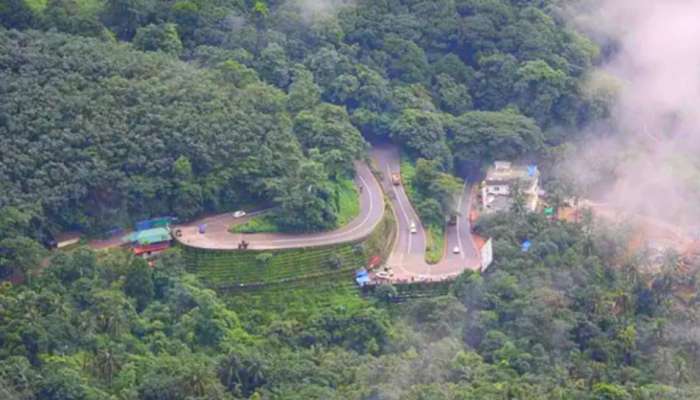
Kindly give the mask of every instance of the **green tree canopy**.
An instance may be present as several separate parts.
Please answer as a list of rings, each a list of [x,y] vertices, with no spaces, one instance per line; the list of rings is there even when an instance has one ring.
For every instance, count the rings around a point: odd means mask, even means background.
[[[542,148],[544,139],[541,130],[533,120],[517,113],[509,111],[503,112],[489,112],[476,111],[463,114],[450,122],[448,133],[456,162],[479,160],[516,159],[527,154],[532,154],[537,152]]]
[[[421,157],[433,160],[438,160],[442,166],[451,166],[451,155],[446,143],[446,136],[444,122],[443,118],[437,113],[429,112],[413,109],[405,109],[395,121],[390,125],[390,131],[393,138],[402,142],[412,151]]]
[[[176,24],[166,23],[159,25],[151,24],[138,29],[133,39],[133,43],[138,49],[146,51],[161,51],[175,55],[179,55],[183,51],[183,46],[178,33]]]

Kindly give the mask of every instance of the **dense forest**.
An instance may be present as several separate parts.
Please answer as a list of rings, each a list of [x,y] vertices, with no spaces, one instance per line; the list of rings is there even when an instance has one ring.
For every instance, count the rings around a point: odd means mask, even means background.
[[[332,228],[337,211],[333,207],[333,177],[352,174],[351,159],[362,157],[367,140],[393,139],[414,156],[433,160],[445,172],[481,165],[495,158],[532,156],[563,140],[564,128],[581,126],[606,115],[606,95],[583,89],[586,72],[598,56],[597,47],[558,19],[554,3],[483,0],[319,2],[307,1],[242,1],[52,0],[46,1],[2,0],[0,22],[8,28],[28,31],[0,31],[0,141],[1,207],[14,206],[48,230],[75,229],[99,233],[142,217],[167,214],[184,218],[258,202],[281,206],[279,225],[286,230],[310,230]],[[296,189],[315,182],[318,189],[305,194]]]
[[[485,274],[465,274],[453,284],[449,295],[397,304],[389,302],[396,293],[392,287],[381,287],[375,300],[358,299],[356,294],[336,289],[321,292],[317,286],[295,291],[296,300],[280,292],[271,293],[265,302],[252,303],[253,294],[216,294],[183,271],[183,260],[177,250],[159,259],[155,268],[121,252],[98,254],[86,249],[57,255],[46,272],[25,285],[0,289],[0,396],[4,399],[134,399],[157,400],[194,399],[336,399],[479,400],[514,399],[649,400],[698,398],[698,341],[693,322],[699,310],[695,295],[687,304],[674,295],[673,286],[688,285],[697,293],[696,278],[664,273],[649,286],[633,266],[644,259],[626,257],[620,231],[594,229],[589,218],[578,224],[549,221],[540,216],[509,214],[483,221],[478,230],[495,238],[496,260]],[[524,237],[535,243],[528,254],[519,249]]]
[[[4,32],[2,36],[2,137],[2,203],[6,205],[37,205],[32,209],[55,225],[105,230],[129,219],[174,213],[177,217],[190,218],[206,210],[220,210],[260,199],[276,199],[287,212],[289,227],[303,229],[298,220],[306,220],[313,226],[335,223],[333,209],[317,214],[304,211],[328,209],[330,178],[336,174],[346,174],[352,171],[352,161],[361,155],[364,144],[359,132],[352,126],[344,109],[330,105],[311,106],[294,116],[286,111],[292,104],[283,92],[256,79],[240,87],[221,83],[235,79],[228,63],[212,71],[194,68],[160,54],[144,54],[126,46],[55,34]],[[298,198],[297,189],[312,183],[319,185],[318,195]],[[323,129],[332,124],[335,134],[327,145],[316,132]]]
[[[560,12],[558,0],[167,0],[0,0],[0,274],[25,271],[23,284],[0,286],[0,398],[12,400],[346,399],[469,400],[524,399],[637,400],[698,398],[697,276],[675,269],[678,255],[668,254],[666,273],[652,278],[636,271],[648,259],[625,251],[623,229],[596,225],[590,217],[572,224],[514,212],[483,219],[477,229],[494,240],[496,258],[485,274],[466,273],[451,284],[447,295],[399,303],[397,288],[382,285],[370,297],[360,297],[357,290],[312,284],[279,292],[243,293],[214,292],[192,274],[180,248],[169,251],[150,268],[143,260],[120,251],[96,252],[83,248],[57,253],[49,260],[39,241],[58,232],[75,229],[95,235],[152,215],[171,215],[186,220],[208,213],[262,205],[275,207],[274,224],[285,231],[327,230],[338,225],[337,197],[340,183],[353,175],[353,160],[364,159],[371,142],[394,141],[415,165],[414,188],[423,219],[432,224],[442,224],[460,180],[498,158],[544,161],[588,124],[609,116],[611,91],[585,85],[601,56],[598,46],[571,28]],[[526,253],[519,246],[526,238],[534,244]],[[679,298],[680,286],[691,295]]]

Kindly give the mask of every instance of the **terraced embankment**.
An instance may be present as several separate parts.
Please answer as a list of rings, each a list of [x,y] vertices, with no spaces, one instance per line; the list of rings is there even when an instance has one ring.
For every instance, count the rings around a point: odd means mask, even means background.
[[[213,288],[230,291],[272,287],[283,284],[288,287],[301,283],[326,280],[340,280],[352,283],[352,274],[356,269],[366,266],[370,257],[379,256],[385,259],[390,249],[391,241],[395,231],[395,223],[391,213],[387,212],[371,234],[365,239],[360,241],[331,246],[272,251],[240,251],[212,250],[184,247],[183,251],[190,270]]]

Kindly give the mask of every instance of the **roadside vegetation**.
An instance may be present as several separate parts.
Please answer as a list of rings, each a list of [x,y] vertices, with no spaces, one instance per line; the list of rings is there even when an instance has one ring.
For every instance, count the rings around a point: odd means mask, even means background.
[[[430,225],[426,227],[426,253],[425,258],[427,263],[432,264],[436,264],[443,258],[445,251],[445,236],[444,225],[441,226]]]
[[[354,183],[351,179],[343,179],[336,183],[335,184],[335,193],[337,200],[337,210],[338,218],[337,227],[339,228],[347,224],[359,215],[360,211],[359,193]]]
[[[342,227],[359,215],[360,209],[359,194],[352,180],[344,178],[337,181],[332,181],[332,191],[334,198],[333,205],[336,210],[337,216],[337,225],[333,228],[338,228]],[[253,217],[246,223],[232,226],[230,230],[233,233],[265,233],[278,232],[283,231],[276,222],[275,211],[271,211],[269,214],[257,215]]]
[[[249,220],[245,223],[232,226],[229,231],[233,233],[262,233],[279,232],[279,227],[274,223],[274,218],[269,215],[263,215],[255,215]]]

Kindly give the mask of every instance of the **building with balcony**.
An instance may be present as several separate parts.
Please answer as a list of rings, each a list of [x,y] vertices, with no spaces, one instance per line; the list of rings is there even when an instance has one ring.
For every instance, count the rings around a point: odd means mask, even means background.
[[[539,171],[535,165],[519,166],[514,166],[511,162],[501,161],[496,161],[492,167],[487,171],[486,177],[481,185],[481,199],[483,211],[487,213],[491,212],[508,211],[513,207],[515,190],[518,190],[523,197],[524,205],[527,210],[532,211],[536,211],[539,201]]]

